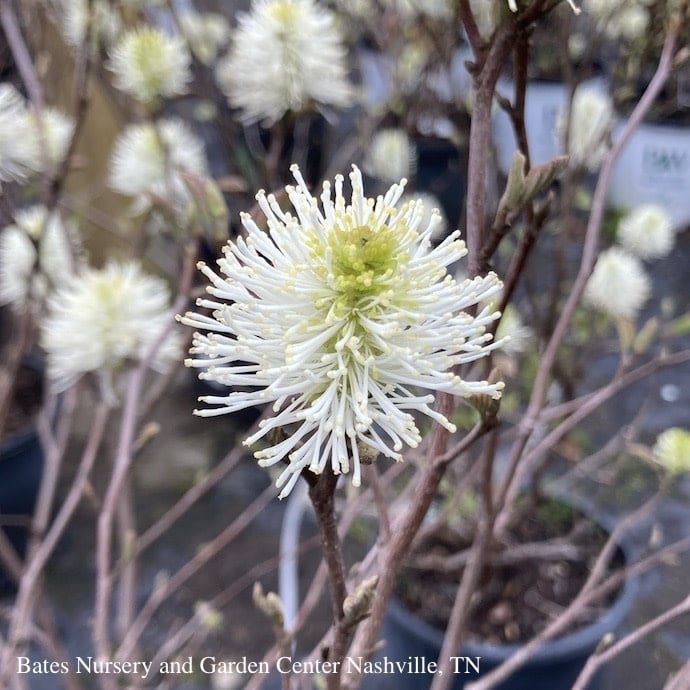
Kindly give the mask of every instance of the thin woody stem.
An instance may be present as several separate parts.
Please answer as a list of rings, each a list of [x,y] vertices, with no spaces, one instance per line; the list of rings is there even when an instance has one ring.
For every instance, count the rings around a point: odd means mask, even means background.
[[[335,491],[338,479],[329,466],[326,470],[309,489],[309,497],[314,508],[321,539],[323,557],[327,567],[334,622],[334,633],[332,647],[329,652],[329,661],[340,662],[345,656],[351,635],[350,627],[346,625],[344,614],[344,605],[347,594],[345,571],[341,542],[335,515]],[[339,673],[328,674],[327,681],[329,690],[335,690],[340,687]]]

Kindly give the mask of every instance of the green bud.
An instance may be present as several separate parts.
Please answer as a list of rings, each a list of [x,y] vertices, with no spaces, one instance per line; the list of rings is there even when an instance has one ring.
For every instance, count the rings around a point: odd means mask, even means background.
[[[343,611],[346,624],[353,625],[367,617],[369,614],[375,591],[378,581],[378,576],[375,575],[359,584],[353,593],[346,598],[343,605]]]
[[[284,613],[282,603],[280,599],[276,593],[270,592],[265,595],[261,583],[255,582],[253,590],[253,601],[255,605],[271,622],[276,629],[284,629]]]
[[[633,345],[633,349],[634,353],[640,355],[646,352],[654,341],[659,330],[659,320],[655,317],[651,317],[644,325],[634,338]]]
[[[525,175],[526,158],[521,151],[515,151],[509,173],[505,191],[499,203],[498,214],[503,215],[509,220],[515,217],[523,207],[551,184],[567,166],[569,160],[568,156],[558,156],[543,164],[533,168]]]

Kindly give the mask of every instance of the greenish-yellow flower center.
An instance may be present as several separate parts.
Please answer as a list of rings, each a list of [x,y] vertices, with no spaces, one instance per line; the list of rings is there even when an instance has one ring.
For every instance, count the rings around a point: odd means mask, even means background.
[[[329,342],[328,347],[334,347],[347,332],[354,337],[347,349],[378,350],[369,337],[368,328],[362,325],[361,317],[376,320],[383,303],[388,303],[393,296],[405,292],[401,280],[401,271],[410,259],[408,250],[401,246],[399,233],[406,230],[404,221],[398,220],[394,229],[383,223],[355,225],[351,216],[342,216],[327,229],[325,236],[311,231],[306,240],[314,260],[313,265],[319,277],[330,289],[330,296],[319,300],[316,304],[324,318],[332,317],[345,319],[343,330]]]
[[[354,307],[361,298],[378,295],[386,285],[397,265],[396,240],[389,228],[384,225],[374,230],[366,225],[348,229],[336,225],[329,239],[329,247],[332,252],[332,276],[334,289]]]
[[[269,11],[275,20],[286,27],[286,28],[292,25],[297,17],[298,9],[292,2],[275,2],[270,6]]]
[[[153,31],[143,31],[137,35],[133,44],[132,59],[137,73],[142,76],[148,91],[152,94],[156,94],[160,89],[165,76],[160,56],[165,47],[160,35]]]

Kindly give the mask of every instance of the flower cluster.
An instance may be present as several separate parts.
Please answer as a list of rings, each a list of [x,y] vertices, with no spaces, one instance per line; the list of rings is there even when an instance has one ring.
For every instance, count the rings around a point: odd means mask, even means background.
[[[58,20],[61,26],[63,35],[68,44],[74,47],[79,47],[83,42],[88,21],[92,22],[90,32],[93,45],[109,45],[114,41],[121,30],[122,24],[120,17],[116,9],[106,0],[63,0],[60,4]]]
[[[614,40],[623,39],[627,41],[632,41],[641,36],[649,27],[649,14],[646,6],[648,3],[637,0],[586,0],[586,11],[595,21],[599,29],[603,31],[609,39]]]
[[[677,427],[673,427],[666,430],[659,435],[653,449],[653,456],[655,460],[669,472],[673,474],[685,473],[690,471],[690,431]]]
[[[637,256],[643,259],[654,259],[663,257],[669,254],[675,243],[675,234],[671,218],[664,208],[654,204],[643,204],[634,208],[620,221],[617,232],[617,238],[621,245]]]
[[[184,180],[184,174],[202,177],[207,176],[207,165],[203,143],[182,120],[171,118],[154,123],[130,124],[117,139],[111,158],[110,184],[113,189],[121,193],[135,198],[133,212],[140,213],[149,209],[154,199],[162,200],[173,206],[185,205],[189,197],[189,192]]]
[[[567,151],[574,165],[581,166],[592,172],[599,168],[609,148],[611,133],[615,124],[613,104],[609,96],[600,89],[584,86],[580,86],[575,92],[572,101],[568,126]],[[561,117],[561,130],[565,125],[565,118]]]
[[[55,167],[65,158],[74,128],[73,120],[56,109],[51,107],[44,108],[40,115],[31,107],[28,107],[24,99],[11,84],[4,83],[0,85],[0,183],[4,181],[21,181],[35,173],[44,172],[53,172]]]
[[[671,218],[665,209],[653,204],[641,204],[633,209],[620,220],[617,230],[617,244],[601,253],[586,287],[584,295],[585,302],[614,318],[634,319],[651,294],[651,281],[641,261],[659,259],[669,254],[675,243],[675,233]]]
[[[145,274],[137,262],[122,263],[110,262],[102,269],[91,268],[69,278],[64,285],[54,292],[48,301],[48,317],[42,322],[41,343],[47,354],[48,376],[58,390],[64,390],[86,372],[97,372],[108,391],[112,390],[112,376],[130,360],[137,361],[147,356],[172,319],[169,291],[165,282],[159,278]],[[180,340],[175,334],[170,334],[151,360],[151,367],[161,370],[180,356]]]
[[[206,65],[211,65],[215,61],[220,50],[227,42],[230,36],[230,28],[226,19],[223,15],[215,13],[198,13],[189,9],[178,16],[181,29],[192,51],[199,61]]]
[[[66,156],[74,131],[74,122],[72,118],[53,107],[47,107],[40,114],[30,108],[26,114],[27,129],[32,152],[32,169],[38,171],[54,171]]]
[[[29,140],[29,134],[25,122],[25,104],[23,98],[11,84],[4,83],[0,85],[0,183],[5,182],[24,179],[31,168],[31,164],[33,157],[33,149]]]
[[[155,104],[161,99],[184,93],[191,78],[190,65],[190,56],[183,38],[177,35],[169,35],[159,29],[147,27],[141,27],[125,33],[112,50],[110,54],[109,68],[114,72],[114,84],[120,89],[145,104]]]
[[[38,205],[16,212],[14,224],[5,227],[0,234],[0,304],[11,304],[14,309],[20,311],[28,307],[31,300],[43,301],[51,289],[63,283],[73,273],[74,265],[72,239],[76,236],[73,228],[65,224],[59,214],[55,212],[49,214],[44,206]]]
[[[396,184],[375,200],[365,198],[360,170],[355,167],[350,175],[351,201],[345,201],[343,176],[337,176],[333,186],[325,181],[319,202],[309,191],[296,165],[292,167],[298,186],[285,188],[295,213],[282,211],[273,195],[257,194],[258,204],[267,218],[268,232],[262,231],[246,213],[241,219],[249,236],[228,244],[219,263],[220,275],[204,264],[199,265],[212,284],[207,289],[213,298],[199,299],[198,306],[213,313],[188,313],[179,320],[206,333],[195,332],[188,366],[203,368],[200,377],[231,386],[247,386],[257,389],[201,398],[214,407],[195,411],[202,416],[219,415],[270,402],[276,415],[262,423],[260,430],[245,441],[251,446],[277,428],[286,431],[283,438],[254,453],[262,467],[289,461],[277,482],[282,497],[288,494],[304,469],[320,474],[329,463],[334,473],[351,473],[354,486],[361,484],[361,453],[380,454],[400,461],[403,445],[416,446],[421,438],[412,411],[428,416],[453,431],[454,425],[430,407],[434,396],[419,393],[418,388],[464,396],[482,394],[498,398],[503,385],[463,380],[452,370],[457,365],[477,360],[495,346],[485,328],[499,315],[489,307],[478,308],[475,317],[466,311],[487,300],[502,288],[495,273],[457,283],[446,270],[467,252],[457,230],[435,248],[430,241],[435,222],[421,228],[422,209],[418,203],[399,204],[405,183]]]
[[[372,138],[371,143],[366,155],[363,167],[368,174],[384,182],[390,183],[409,176],[416,166],[416,152],[407,134],[404,130],[393,128],[378,130]]]
[[[585,302],[614,318],[633,319],[651,294],[651,282],[640,260],[617,245],[601,252],[585,289],[584,298]]]
[[[289,110],[300,111],[312,103],[333,105],[339,107],[347,106],[352,101],[352,90],[348,81],[345,60],[345,49],[333,14],[312,0],[254,0],[250,14],[241,14],[230,53],[218,63],[216,73],[218,82],[233,106],[240,109],[245,122],[266,121],[270,123],[279,119]]]

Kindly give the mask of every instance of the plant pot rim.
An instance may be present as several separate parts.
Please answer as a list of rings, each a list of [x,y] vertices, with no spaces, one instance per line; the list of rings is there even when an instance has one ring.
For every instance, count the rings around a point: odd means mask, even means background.
[[[639,578],[635,576],[626,578],[616,599],[608,609],[595,621],[573,632],[543,644],[530,660],[530,664],[537,666],[550,664],[555,661],[587,653],[594,648],[605,635],[615,630],[629,613],[639,590]],[[400,600],[393,596],[388,603],[388,614],[393,622],[408,630],[409,633],[425,643],[441,649],[443,644],[444,632],[404,608]],[[495,644],[473,640],[465,640],[461,646],[461,651],[465,656],[490,658],[499,663],[505,660],[528,643],[504,644]],[[575,500],[571,497],[553,496],[576,507],[611,534],[616,519],[597,508],[588,500],[581,498]],[[617,544],[624,554],[627,566],[632,562],[634,549],[629,540],[623,539]]]

